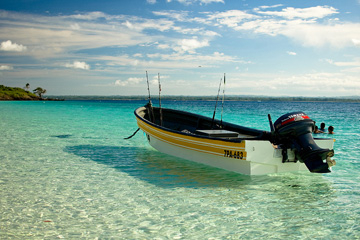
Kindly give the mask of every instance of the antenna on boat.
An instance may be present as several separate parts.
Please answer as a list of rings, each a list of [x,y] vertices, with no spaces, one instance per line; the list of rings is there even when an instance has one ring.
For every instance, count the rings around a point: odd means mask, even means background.
[[[160,116],[160,126],[164,125],[163,124],[162,114],[161,101],[161,86],[160,79],[160,75],[158,72],[158,76],[159,92],[159,100]]]
[[[149,96],[148,97],[149,104],[151,104],[150,88],[149,85],[148,72],[146,70],[146,77],[147,81],[148,93]]]
[[[224,103],[225,93],[225,86],[226,82],[225,77],[225,72],[224,74],[224,80],[223,95],[222,102],[221,117],[221,121],[220,125],[222,126],[222,122],[223,110]]]
[[[149,116],[149,120],[152,121],[152,118],[154,122],[155,120],[154,115],[152,107],[151,97],[149,84],[148,73],[146,70],[146,75],[148,90],[149,98],[148,96],[148,101],[149,101],[146,107],[148,108]]]
[[[214,111],[211,125],[211,128],[213,128],[214,121],[216,112],[217,105],[219,97],[220,90],[222,81],[222,77],[220,80],[219,87],[218,91],[217,98]]]

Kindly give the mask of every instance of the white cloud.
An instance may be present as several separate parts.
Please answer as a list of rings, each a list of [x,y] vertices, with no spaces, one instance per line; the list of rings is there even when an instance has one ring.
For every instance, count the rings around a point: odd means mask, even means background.
[[[180,11],[171,10],[167,11],[153,11],[153,14],[157,16],[161,16],[175,19],[179,21],[186,21],[188,17],[188,12],[186,11]]]
[[[257,19],[259,20],[249,21],[235,27],[234,28],[235,30],[240,31],[244,30],[249,31],[253,31],[254,33],[261,34],[266,34],[272,36],[276,36],[280,34],[282,29],[286,27],[286,22],[282,21],[278,21],[270,19]]]
[[[224,0],[200,0],[200,3],[203,4],[218,3],[223,3],[224,4],[225,3]]]
[[[187,6],[195,3],[196,2],[198,1],[196,0],[174,0],[176,1]],[[168,0],[168,2],[171,2],[171,0]]]
[[[0,65],[0,71],[7,70],[11,70],[14,68],[12,66],[4,65]]]
[[[115,86],[123,86],[121,87],[132,85],[136,85],[143,81],[145,79],[141,78],[132,77],[125,80],[116,80],[115,82]]]
[[[224,0],[174,0],[176,1],[187,6],[190,5],[195,4],[199,2],[200,5],[204,4],[219,3],[225,3]],[[167,0],[167,2],[172,2],[172,0]]]
[[[147,3],[152,4],[156,4],[157,1],[155,0],[146,0]]]
[[[69,64],[65,64],[65,67],[77,69],[89,70],[90,68],[90,64],[89,66],[86,62],[74,61],[73,63]]]
[[[331,25],[311,24],[291,22],[278,31],[278,33],[284,35],[293,39],[301,43],[305,46],[321,47],[328,46],[339,48],[354,46],[353,39],[360,39],[360,31],[357,30],[360,29],[360,23],[347,23]]]
[[[13,44],[11,40],[7,40],[9,41],[5,41],[1,43],[0,50],[4,51],[19,52],[26,51],[27,47],[20,44],[14,43]]]
[[[273,96],[330,96],[356,95],[360,95],[360,80],[357,75],[352,75],[341,73],[318,72],[320,73],[314,73],[294,75],[284,75],[280,76],[268,74],[239,74],[239,76],[231,76],[231,79],[227,83],[229,87],[228,89],[236,92],[236,94],[242,93],[259,95],[259,88],[263,94],[271,90]]]
[[[320,61],[324,61],[330,64],[333,64],[334,61],[331,59],[324,59]]]
[[[158,44],[157,48],[160,49],[168,49],[171,47],[167,44]]]
[[[130,20],[127,20],[123,25],[132,30],[140,32],[146,29],[154,29],[163,32],[169,30],[171,30],[174,24],[174,22],[166,19],[145,19],[135,18],[132,23]]]
[[[209,67],[219,66],[219,62],[225,63],[226,62],[234,62],[244,64],[250,64],[253,62],[240,60],[234,57],[227,55],[223,54],[225,53],[214,52],[214,53],[209,55],[189,54],[174,53],[172,54],[162,54],[158,53],[152,54],[147,54],[147,57],[154,59],[160,59],[166,61],[164,62],[168,62],[172,61],[176,66],[176,64],[182,68],[190,67],[191,68],[200,66],[204,67],[208,66]]]
[[[296,52],[288,51],[287,50],[287,54],[290,55],[294,56],[298,54]]]
[[[263,12],[261,11],[257,11],[257,13],[267,15],[269,15],[281,17],[289,19],[299,18],[303,19],[316,18],[322,18],[338,13],[336,9],[332,7],[326,6],[315,6],[317,7],[303,8],[296,8],[290,7],[286,8],[281,11],[267,11]]]
[[[80,30],[80,27],[78,23],[74,23],[76,24],[71,24],[70,27],[71,29],[76,30]]]
[[[209,21],[210,20],[216,20],[217,24],[215,25],[224,25],[231,28],[235,28],[237,27],[243,22],[248,19],[251,19],[258,18],[257,16],[252,14],[248,14],[247,12],[238,10],[230,10],[228,11],[215,13],[213,14],[208,14]]]
[[[321,72],[319,73],[315,73],[300,75],[295,75],[290,78],[279,78],[272,82],[273,86],[279,89],[285,89],[291,86],[298,91],[306,91],[304,90],[314,91],[318,92],[319,96],[322,93],[333,93],[335,96],[342,95],[339,93],[351,91],[355,93],[359,94],[360,86],[360,82],[359,78],[349,75],[345,75],[341,73],[331,73]]]
[[[358,47],[360,47],[360,40],[358,39],[352,39],[353,44]],[[359,0],[359,1],[360,1],[360,0]]]
[[[257,11],[259,10],[257,9],[264,9],[275,8],[283,6],[283,4],[276,4],[278,5],[266,6],[261,6],[258,8],[253,9]]]
[[[360,59],[357,59],[357,60],[350,62],[333,62],[335,61],[329,62],[337,66],[347,67],[348,66],[355,66],[360,67]]]
[[[4,49],[9,49],[9,44],[14,49],[20,50],[31,49],[25,54],[38,59],[46,59],[54,57],[62,57],[69,56],[71,52],[83,49],[90,49],[111,46],[132,46],[146,42],[151,42],[154,38],[150,36],[145,37],[145,34],[141,32],[144,28],[139,31],[130,29],[123,25],[126,18],[124,15],[109,15],[98,12],[73,15],[52,16],[48,16],[10,12],[0,10],[0,26],[0,39],[12,39],[13,43],[8,42],[3,42],[0,51]],[[17,44],[16,46],[13,42],[17,43],[23,42],[27,47]]]
[[[234,62],[242,64],[251,64],[251,62],[247,61],[240,60],[235,57],[227,55],[223,53],[215,52],[212,54],[206,55],[194,53],[195,54],[186,54],[182,52],[177,52],[169,54],[164,54],[158,53],[148,54],[142,59],[137,59],[133,58],[128,55],[114,56],[102,56],[97,58],[98,61],[106,61],[108,66],[117,66],[134,67],[135,61],[137,69],[143,69],[147,70],[155,68],[158,69],[191,69],[198,68],[198,66],[213,68],[219,68],[220,65],[225,63]],[[145,59],[147,58],[151,60]]]
[[[335,8],[326,6],[316,6],[318,7],[300,9],[288,8],[278,12],[270,11],[256,11],[256,14],[250,14],[246,12],[238,10],[232,10],[208,15],[207,21],[202,21],[217,26],[225,26],[241,32],[248,31],[258,34],[264,34],[274,36],[283,35],[305,46],[318,47],[330,46],[331,47],[341,48],[351,46],[359,46],[360,32],[360,24],[356,23],[333,21],[326,23],[320,23],[318,19],[326,17],[338,12]]]
[[[178,41],[178,46],[174,48],[175,51],[180,52],[184,52],[195,53],[195,50],[198,48],[209,46],[209,41],[205,39],[206,40],[199,41],[198,39],[194,38],[190,39],[183,39]]]
[[[330,64],[340,67],[343,67],[342,72],[356,73],[360,73],[360,58],[356,58],[352,61],[334,61],[330,59],[326,59],[324,60]]]
[[[91,12],[79,14],[73,15],[71,15],[68,17],[81,20],[95,20],[101,18],[109,19],[110,16],[102,12],[97,11],[95,12]],[[66,19],[67,17],[67,16],[63,16],[63,19]]]
[[[137,54],[133,54],[133,57],[143,57],[143,54],[139,53],[135,53]]]

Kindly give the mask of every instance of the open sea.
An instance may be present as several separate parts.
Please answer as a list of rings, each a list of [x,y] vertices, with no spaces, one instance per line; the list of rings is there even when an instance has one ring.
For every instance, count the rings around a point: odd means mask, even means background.
[[[0,239],[302,239],[360,239],[360,103],[304,102],[252,102],[226,101],[224,105],[223,120],[259,129],[270,130],[266,114],[270,113],[274,121],[283,114],[294,111],[303,111],[319,124],[324,122],[335,127],[335,159],[337,163],[330,174],[317,174],[306,172],[283,173],[260,176],[246,176],[225,171],[165,155],[151,148],[142,132],[127,140],[122,139],[131,135],[137,128],[133,111],[147,102],[143,101],[79,101],[47,102],[1,101],[0,109]],[[215,101],[162,101],[163,107],[190,111],[212,117]],[[221,102],[218,106],[217,119],[221,116]],[[326,133],[318,137],[328,137]]]

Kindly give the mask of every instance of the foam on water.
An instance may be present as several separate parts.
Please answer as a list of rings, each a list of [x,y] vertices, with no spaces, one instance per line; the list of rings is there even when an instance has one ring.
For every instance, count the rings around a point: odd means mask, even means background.
[[[150,147],[140,132],[130,140],[122,140],[138,129],[132,111],[145,103],[140,101],[101,102],[91,101],[66,101],[62,102],[0,102],[0,127],[1,131],[0,162],[0,239],[73,239],[82,238],[97,239],[255,239],[360,239],[360,198],[359,135],[360,129],[359,104],[335,103],[226,102],[223,118],[227,121],[261,129],[268,130],[267,114],[271,113],[274,121],[284,113],[300,110],[305,112],[316,121],[335,126],[335,147],[337,164],[331,174],[292,173],[274,174],[263,176],[246,176],[228,172],[168,156],[158,152]],[[212,116],[214,102],[164,102],[164,107],[186,110]]]

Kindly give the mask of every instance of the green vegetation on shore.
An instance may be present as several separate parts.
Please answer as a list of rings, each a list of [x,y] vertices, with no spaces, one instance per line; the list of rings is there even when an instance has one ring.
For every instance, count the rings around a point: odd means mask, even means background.
[[[26,101],[40,101],[38,100],[44,101],[42,100],[51,101],[61,101],[65,99],[55,98],[43,98],[43,94],[45,94],[47,90],[40,87],[38,87],[32,91],[34,92],[32,93],[27,90],[31,87],[30,86],[29,84],[26,84],[25,89],[16,87],[9,87],[2,85],[0,85],[0,101],[11,101],[15,100]]]
[[[42,100],[42,98],[41,98],[35,94],[25,90],[21,88],[15,87],[7,87],[3,85],[0,85],[0,100]]]

